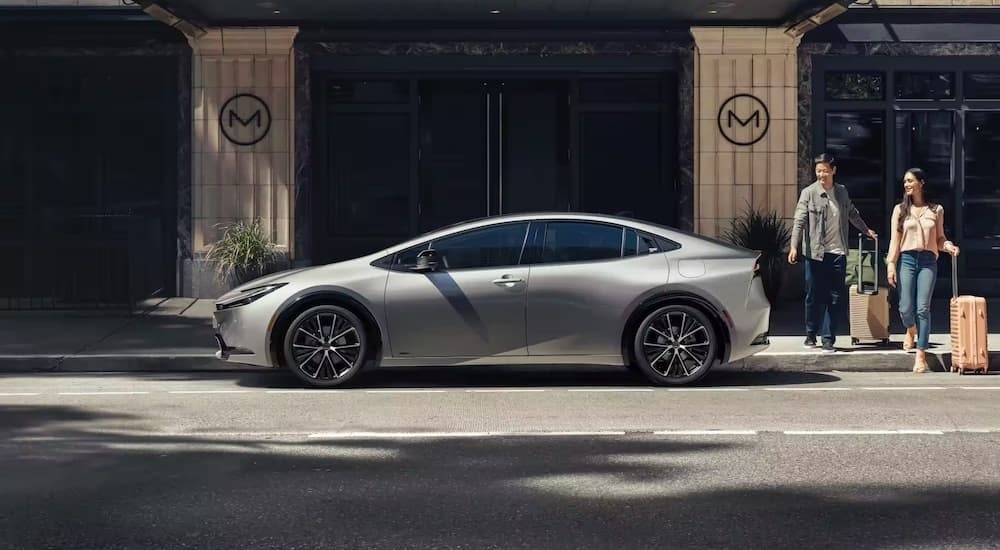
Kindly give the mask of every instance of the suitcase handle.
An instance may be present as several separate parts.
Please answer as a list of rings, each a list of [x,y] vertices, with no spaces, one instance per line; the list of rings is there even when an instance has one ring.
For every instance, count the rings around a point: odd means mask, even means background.
[[[959,297],[958,290],[957,261],[955,256],[948,254],[951,258],[952,292],[952,297],[955,298]]]
[[[874,243],[873,264],[874,276],[872,290],[870,293],[864,291],[863,274],[863,265],[862,256],[864,249],[863,244],[865,235],[862,233],[858,233],[858,244],[857,281],[857,294],[864,294],[877,295],[879,290],[878,287],[878,237],[873,238]]]

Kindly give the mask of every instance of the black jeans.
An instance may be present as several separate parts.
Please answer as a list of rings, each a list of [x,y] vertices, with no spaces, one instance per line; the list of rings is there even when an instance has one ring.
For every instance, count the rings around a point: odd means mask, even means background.
[[[812,337],[821,336],[824,343],[834,344],[837,334],[846,296],[845,282],[846,264],[846,255],[825,254],[822,262],[806,258],[804,269],[806,285],[805,310],[807,335]]]

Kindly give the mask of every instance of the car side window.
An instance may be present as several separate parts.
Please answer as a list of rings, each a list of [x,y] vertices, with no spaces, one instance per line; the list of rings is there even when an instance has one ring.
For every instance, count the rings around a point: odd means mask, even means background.
[[[525,222],[505,224],[472,230],[446,237],[410,248],[397,254],[396,265],[405,266],[415,265],[417,256],[421,251],[432,248],[440,255],[442,268],[450,270],[496,267],[518,265],[529,223]]]
[[[623,236],[624,228],[612,225],[584,222],[568,222],[546,222],[539,257],[539,263],[581,262],[620,258],[622,254]]]
[[[670,251],[679,248],[678,244],[661,237],[655,236],[628,228],[625,235],[625,242],[623,248],[623,254],[625,257],[636,256],[640,256]]]

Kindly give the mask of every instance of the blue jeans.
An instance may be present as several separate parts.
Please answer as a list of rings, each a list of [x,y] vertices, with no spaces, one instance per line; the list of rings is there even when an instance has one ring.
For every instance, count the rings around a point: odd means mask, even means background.
[[[823,342],[831,345],[835,342],[846,293],[845,289],[846,255],[826,254],[821,262],[807,258],[804,265],[806,286],[805,306],[806,328],[807,335],[811,337],[821,335]]]
[[[930,322],[930,303],[937,275],[937,260],[933,252],[923,251],[904,251],[900,257],[900,264],[898,270],[899,308],[902,324],[908,329],[916,325],[918,337],[916,347],[920,350],[927,350],[929,346]]]

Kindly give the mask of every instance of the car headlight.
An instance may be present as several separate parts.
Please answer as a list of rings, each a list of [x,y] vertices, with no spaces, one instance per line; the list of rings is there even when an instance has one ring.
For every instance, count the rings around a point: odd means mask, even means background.
[[[253,302],[270,293],[282,287],[288,283],[280,283],[278,284],[273,284],[256,287],[244,290],[238,295],[223,301],[217,302],[216,305],[217,310],[223,310],[243,306]]]

